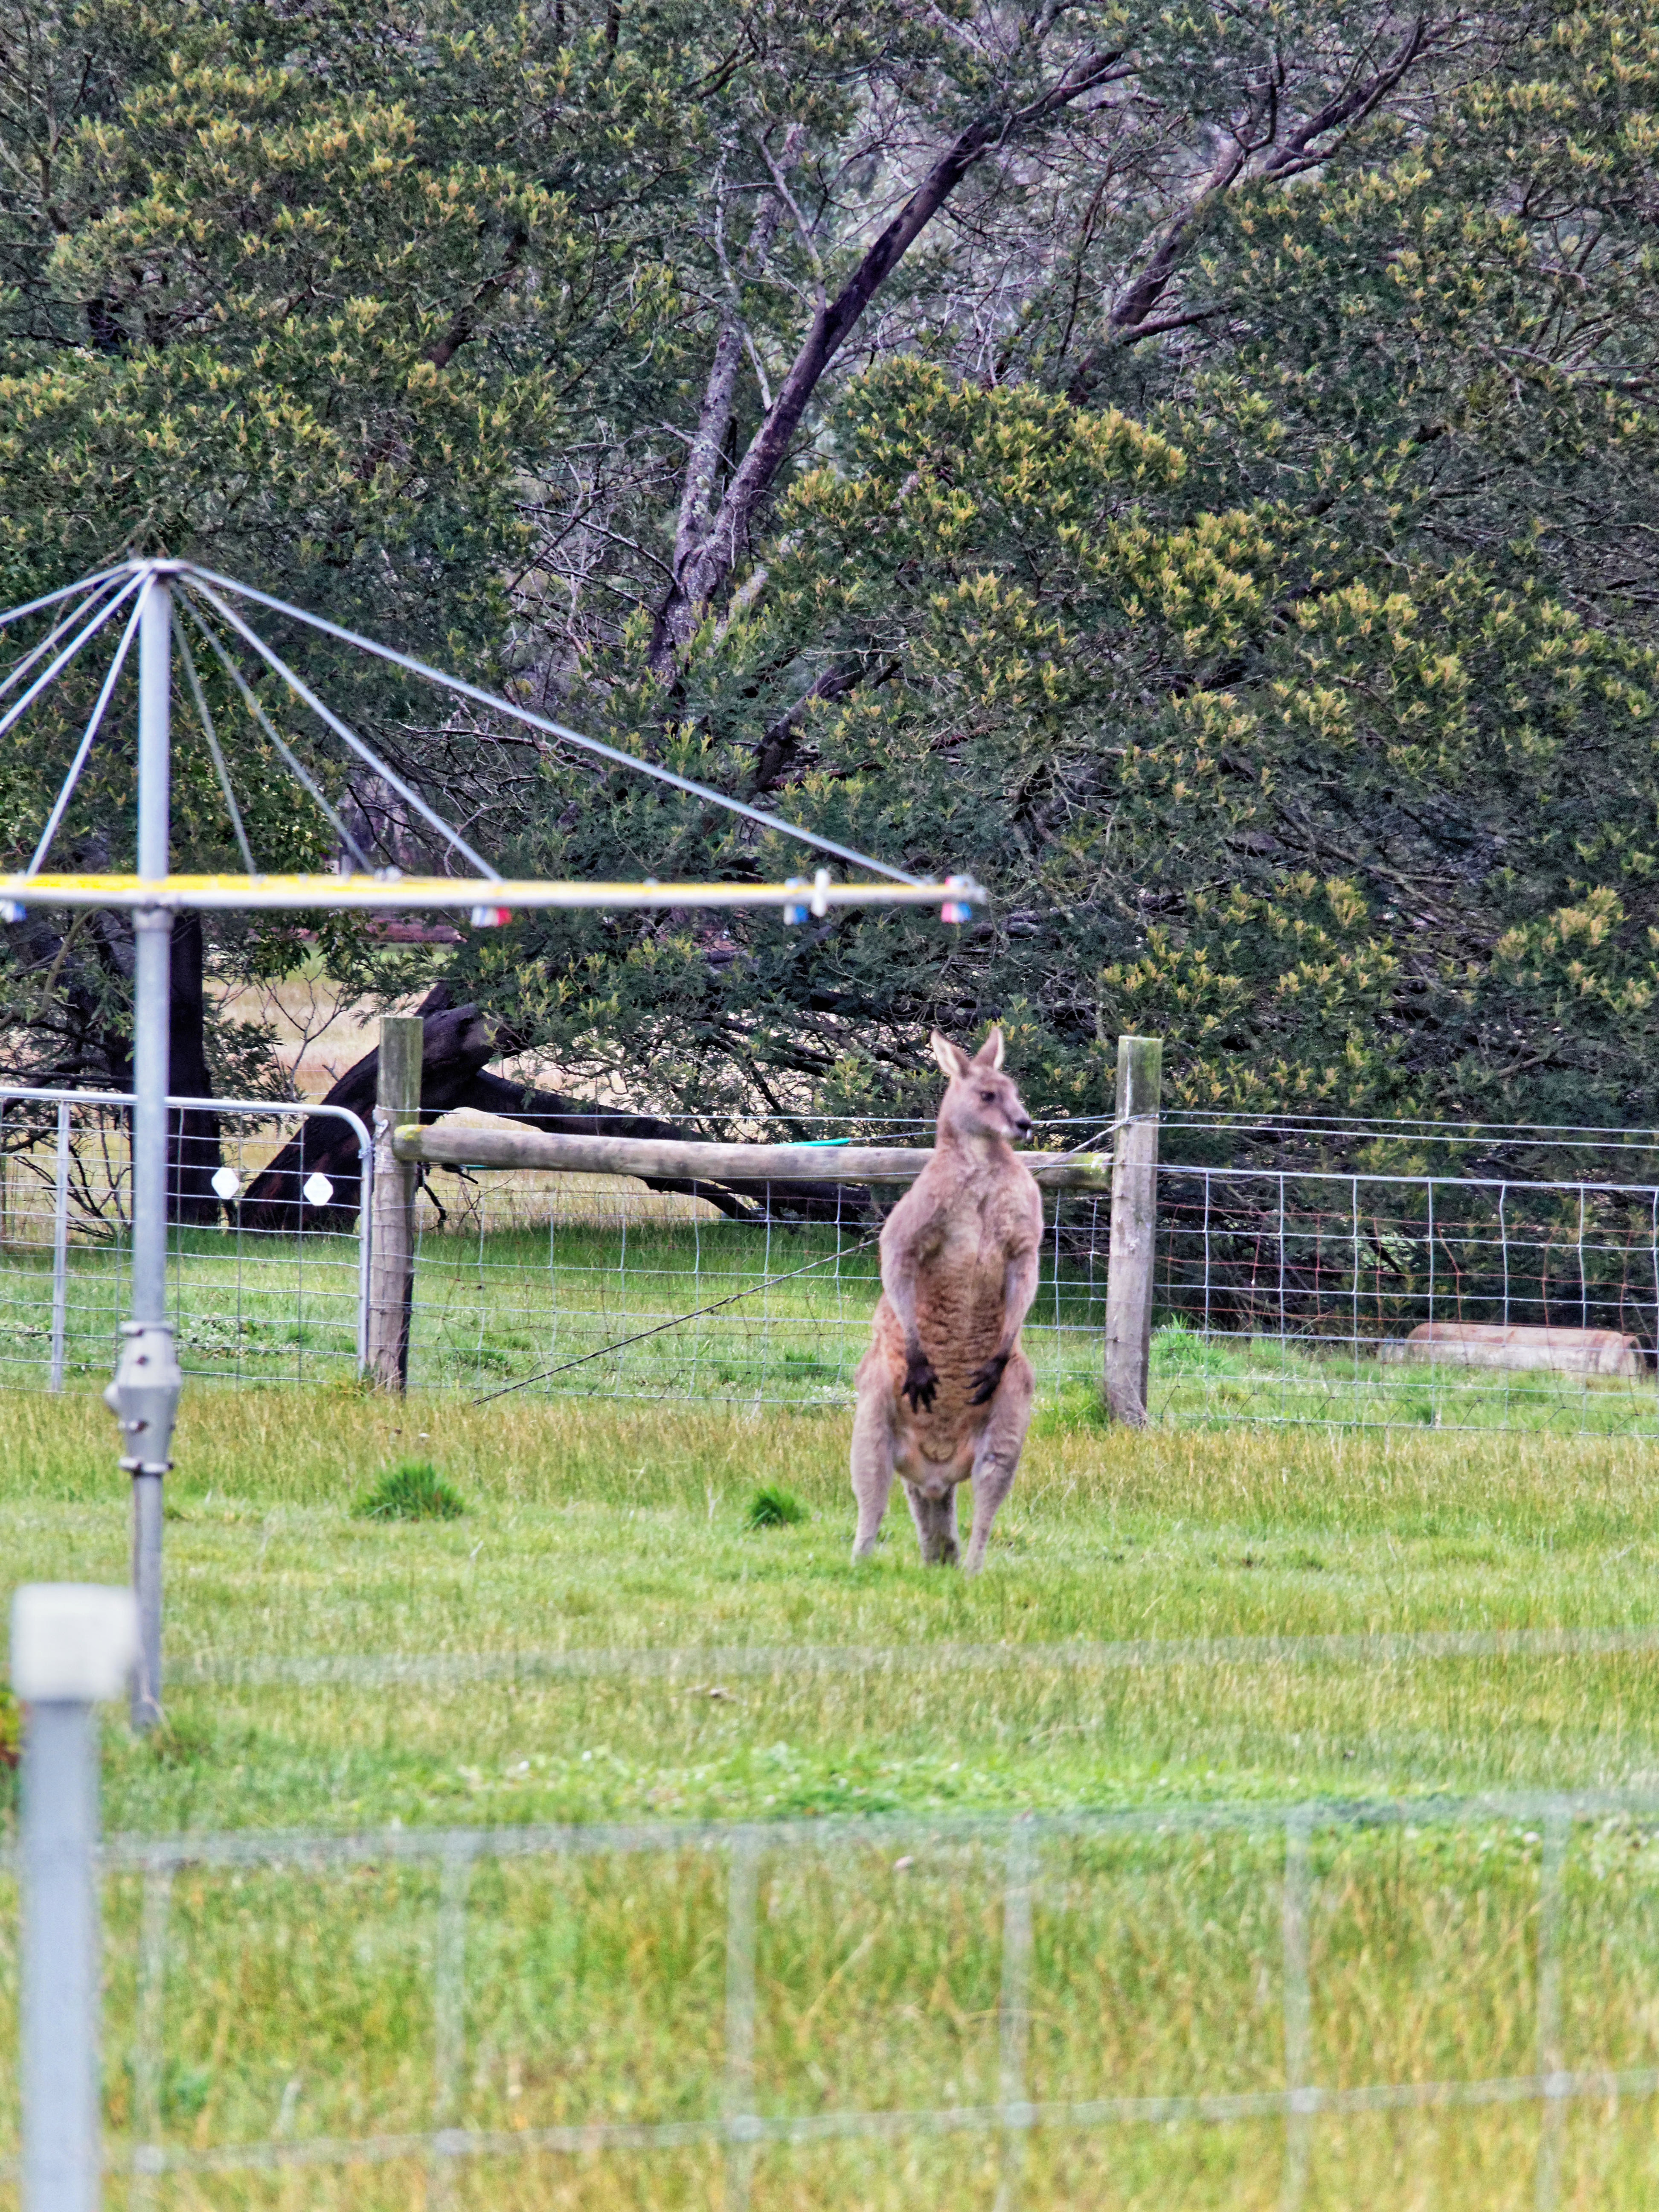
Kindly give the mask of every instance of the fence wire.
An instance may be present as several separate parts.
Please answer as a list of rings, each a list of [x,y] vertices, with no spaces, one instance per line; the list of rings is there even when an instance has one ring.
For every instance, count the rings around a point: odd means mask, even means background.
[[[617,1680],[787,1680],[814,1674],[1048,1671],[1059,1668],[1088,1672],[1290,1665],[1382,1668],[1437,1661],[1620,1656],[1659,1651],[1659,1626],[1613,1627],[1399,1631],[1100,1641],[972,1643],[926,1639],[899,1646],[835,1644],[569,1647],[562,1650],[470,1653],[299,1656],[204,1653],[168,1661],[165,1678],[169,1686],[439,1686],[478,1683]]]
[[[1659,1182],[1611,1179],[1605,1168],[1659,1170],[1650,1139],[1565,1145],[1560,1132],[1503,1139],[1520,1172],[1486,1174],[1495,1139],[1438,1130],[1431,1146],[1414,1125],[1333,1132],[1259,1124],[1241,1130],[1192,1115],[1171,1122],[1165,1146],[1227,1159],[1167,1158],[1158,1170],[1157,1303],[1150,1401],[1153,1418],[1182,1422],[1297,1421],[1652,1435],[1659,1426],[1653,1362],[1659,1339]],[[486,1396],[499,1391],[846,1406],[880,1286],[872,1232],[894,1194],[833,1185],[746,1194],[744,1211],[615,1178],[439,1171],[428,1176],[420,1205],[412,1377]],[[1048,1193],[1040,1285],[1024,1334],[1042,1394],[1091,1403],[1098,1390],[1109,1251],[1110,1200],[1103,1193]],[[1598,1372],[1484,1366],[1467,1350],[1413,1340],[1422,1324],[1472,1323],[1503,1328],[1607,1331]],[[1308,1164],[1346,1148],[1435,1154],[1436,1164],[1340,1170]],[[866,1125],[807,1117],[765,1133],[828,1146],[877,1133]],[[1037,1133],[1052,1150],[1079,1141],[1082,1124],[1052,1122]],[[1525,1170],[1566,1165],[1571,1152],[1593,1171],[1553,1182]],[[884,1125],[884,1140],[927,1143],[927,1124]]]
[[[1659,2090],[1659,2028],[1650,1999],[1659,1958],[1659,1791],[1650,1789],[1331,1803],[1165,1803],[1105,1811],[414,1830],[116,1836],[105,1842],[107,2161],[144,2203],[163,2177],[408,2164],[440,2187],[464,2163],[705,2150],[720,2156],[707,2187],[729,2208],[784,2188],[777,2155],[811,2146],[981,2136],[996,2145],[997,2202],[1054,2201],[1052,2160],[1068,2139],[1137,2128],[1273,2123],[1284,2205],[1302,2203],[1324,2122],[1364,2114],[1533,2105],[1534,2203],[1553,2206],[1567,2178],[1566,2110]]]

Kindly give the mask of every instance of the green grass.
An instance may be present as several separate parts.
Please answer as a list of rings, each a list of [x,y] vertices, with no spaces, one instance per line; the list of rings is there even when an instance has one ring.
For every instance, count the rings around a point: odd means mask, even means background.
[[[807,1509],[793,1493],[778,1485],[767,1485],[756,1491],[750,1501],[745,1516],[746,1525],[752,1529],[787,1527],[799,1524],[808,1517]]]
[[[1071,1401],[1043,1407],[979,1581],[922,1569],[901,1497],[876,1561],[852,1566],[844,1415],[704,1407],[503,1404],[477,1411],[438,1393],[396,1402],[339,1391],[187,1394],[168,1490],[168,1641],[173,1656],[538,1650],[568,1646],[858,1644],[891,1648],[1352,1630],[1659,1622],[1659,1493],[1650,1449],[1631,1442],[1285,1431],[1110,1431]],[[1642,1657],[1362,1668],[1223,1668],[1092,1677],[1066,1667],[968,1669],[953,1656],[899,1678],[782,1677],[692,1711],[677,1688],[594,1682],[410,1693],[394,1701],[322,1691],[182,1689],[173,1709],[220,1746],[216,1755],[168,1765],[112,1738],[108,1818],[122,1827],[491,1817],[585,1819],[633,1811],[736,1816],[764,1810],[1123,1802],[1146,1795],[1346,1793],[1604,1781],[1659,1762],[1648,1716],[1659,1666]],[[0,1397],[0,1522],[11,1577],[125,1576],[125,1496],[106,1414],[90,1401]],[[466,1494],[465,1520],[378,1524],[355,1517],[358,1498],[417,1454]],[[785,1486],[810,1515],[757,1542],[746,1524],[756,1490]]]
[[[465,1405],[447,1391],[390,1403],[344,1387],[326,1393],[194,1391],[186,1399],[167,1495],[168,1652],[175,1658],[527,1650],[584,1646],[865,1644],[902,1652],[904,1667],[730,1673],[694,1661],[672,1680],[512,1680],[441,1688],[175,1687],[158,1739],[106,1727],[104,1821],[112,1830],[374,1826],[1106,1807],[1203,1799],[1354,1800],[1659,1778],[1659,1656],[1097,1669],[963,1657],[961,1646],[1357,1630],[1659,1624],[1659,1490],[1651,1449],[1628,1440],[1288,1430],[1107,1431],[1077,1393],[1045,1402],[981,1579],[922,1569],[901,1498],[876,1559],[853,1567],[844,1413],[685,1405]],[[161,2104],[172,2144],[424,2129],[432,2115],[435,1871],[380,1864],[319,1876],[294,1866],[177,1876]],[[720,1858],[690,1850],[479,1866],[471,1877],[463,2124],[507,2130],[582,2118],[666,2119],[720,2110],[726,1898]],[[1282,2078],[1278,1839],[1231,1832],[1061,1840],[1045,1846],[1033,1917],[1030,2093],[1053,2099],[1276,2087]],[[970,2103],[997,2096],[1003,1866],[995,1852],[941,1837],[902,1850],[855,1844],[762,1859],[756,2094],[763,2112]],[[1324,2081],[1463,2078],[1531,2070],[1540,1841],[1503,1821],[1416,1826],[1316,1834],[1314,2072]],[[1659,1847],[1640,1823],[1577,1829],[1567,1867],[1560,1979],[1565,2063],[1659,2063]],[[107,1417],[88,1400],[0,1396],[0,1528],[9,1579],[124,1577],[126,1504]],[[1317,2121],[1307,2204],[1530,2206],[1537,2114],[1527,2106]],[[1029,2208],[1276,2204],[1283,2126],[1249,2120],[1034,2137],[1020,2199]],[[994,2204],[999,2147],[970,2136],[765,2150],[755,2167],[757,2208]],[[698,2148],[463,2166],[460,2204],[716,2206],[722,2154]],[[1650,2101],[1569,2110],[1561,2203],[1651,2203],[1659,2169]],[[380,2206],[422,2201],[423,2166],[410,2162],[162,2183],[161,2204]],[[108,1884],[108,2119],[114,2142],[130,2140],[138,1884]],[[465,1519],[367,1522],[352,1508],[385,1474],[418,1457],[465,1491]],[[15,2141],[8,1948],[0,2010],[0,2149]],[[750,1529],[756,1492],[784,1486],[807,1508],[800,1522]]]
[[[1659,1395],[1650,1375],[1628,1378],[1579,1378],[1540,1371],[1503,1371],[1445,1363],[1384,1364],[1366,1347],[1330,1346],[1267,1337],[1206,1337],[1177,1318],[1155,1330],[1152,1344],[1150,1409],[1155,1420],[1186,1426],[1228,1427],[1242,1423],[1274,1424],[1333,1423],[1352,1425],[1659,1438]]]
[[[359,1518],[377,1522],[456,1519],[465,1515],[465,1505],[459,1492],[427,1462],[405,1462],[383,1474],[359,1501],[355,1510]]]
[[[358,1273],[356,1240],[329,1236],[306,1237],[246,1237],[200,1230],[173,1231],[170,1274],[180,1363],[188,1376],[199,1381],[317,1383],[350,1376],[355,1370]],[[64,1373],[70,1391],[100,1391],[112,1366],[129,1279],[129,1259],[125,1243],[70,1243],[66,1285]],[[0,1384],[40,1384],[49,1353],[53,1282],[50,1247],[12,1242],[0,1246]]]

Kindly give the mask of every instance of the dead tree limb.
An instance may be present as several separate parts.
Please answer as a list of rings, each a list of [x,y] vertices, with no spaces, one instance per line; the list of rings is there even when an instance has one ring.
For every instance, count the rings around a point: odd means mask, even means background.
[[[673,671],[678,650],[742,554],[757,513],[776,479],[811,398],[835,357],[895,269],[966,176],[994,149],[1030,136],[1078,100],[1114,79],[1122,53],[1090,51],[1073,63],[1047,90],[1022,108],[989,112],[969,125],[936,161],[873,243],[834,300],[821,299],[795,358],[697,543],[677,558],[675,580],[656,611],[650,650],[652,667],[665,678]]]

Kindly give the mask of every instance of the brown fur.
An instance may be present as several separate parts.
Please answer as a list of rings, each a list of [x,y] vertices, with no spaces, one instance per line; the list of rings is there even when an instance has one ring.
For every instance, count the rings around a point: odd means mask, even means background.
[[[888,1218],[880,1239],[883,1294],[875,1311],[871,1345],[859,1367],[851,1468],[859,1514],[854,1559],[872,1552],[895,1472],[903,1480],[925,1562],[957,1563],[956,1486],[970,1480],[975,1510],[965,1568],[980,1568],[993,1519],[1016,1474],[1030,1410],[1033,1376],[1018,1334],[1036,1289],[1043,1218],[1039,1188],[1012,1147],[1031,1127],[1012,1079],[1000,1073],[1004,1045],[994,1028],[973,1059],[934,1032],[933,1053],[948,1077],[933,1158]]]

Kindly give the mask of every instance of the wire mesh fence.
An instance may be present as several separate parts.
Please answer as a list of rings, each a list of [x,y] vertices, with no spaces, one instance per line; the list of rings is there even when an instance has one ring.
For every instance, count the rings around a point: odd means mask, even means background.
[[[1150,1407],[1155,1419],[1318,1421],[1651,1435],[1659,1425],[1652,1365],[1659,1332],[1659,1181],[1611,1180],[1607,1165],[1659,1174],[1659,1153],[1631,1144],[1564,1143],[1559,1132],[1504,1139],[1516,1171],[1480,1172],[1495,1140],[1381,1125],[1360,1133],[1370,1152],[1411,1148],[1437,1158],[1343,1170],[1317,1164],[1336,1148],[1328,1133],[1254,1124],[1240,1129],[1192,1115],[1171,1124],[1158,1177],[1157,1306]],[[880,1286],[875,1236],[890,1194],[823,1185],[814,1206],[770,1191],[746,1213],[604,1177],[441,1173],[428,1179],[421,1206],[412,1378],[471,1390],[846,1405]],[[1091,1397],[1097,1391],[1109,1255],[1110,1200],[1095,1193],[1049,1192],[1040,1285],[1024,1336],[1044,1395]],[[1597,1372],[1560,1372],[1561,1346],[1533,1370],[1481,1365],[1479,1348],[1411,1341],[1413,1329],[1451,1324],[1609,1332]],[[817,1121],[794,1124],[796,1139],[833,1145],[850,1125]],[[1037,1134],[1053,1150],[1079,1141],[1089,1125],[1048,1123]],[[925,1123],[884,1127],[884,1141],[926,1143]],[[1528,1164],[1579,1171],[1558,1182],[1525,1172]]]
[[[1659,1144],[1647,1132],[1459,1132],[1429,1124],[1238,1123],[1190,1114],[1167,1120],[1158,1182],[1157,1300],[1150,1403],[1153,1419],[1181,1422],[1307,1421],[1652,1436],[1659,1427]],[[615,1176],[430,1169],[418,1190],[410,1381],[483,1399],[498,1392],[845,1407],[880,1287],[876,1237],[894,1191],[836,1182],[714,1188],[707,1197]],[[170,1273],[182,1364],[197,1379],[303,1382],[349,1376],[362,1357],[367,1261],[357,1203],[368,1133],[337,1108],[214,1102],[210,1131],[185,1116]],[[126,1107],[118,1096],[9,1093],[0,1099],[0,1381],[98,1388],[112,1362],[125,1262]],[[1043,1397],[1091,1403],[1097,1394],[1109,1263],[1109,1198],[1091,1191],[1048,1192],[1041,1281],[1024,1335]],[[246,1196],[306,1115],[347,1121],[363,1156],[349,1188],[312,1179],[252,1207]],[[1443,1340],[1448,1325],[1607,1333],[1585,1371],[1565,1372],[1559,1345],[1531,1370],[1484,1364],[1491,1350]],[[928,1124],[782,1118],[749,1136],[830,1148],[852,1141],[927,1144]],[[1099,1123],[1056,1121],[1039,1127],[1037,1143],[1053,1152],[1097,1139]]]
[[[325,1177],[249,1213],[243,1198],[302,1121],[321,1117],[349,1125],[365,1163],[370,1141],[358,1118],[338,1109],[287,1103],[174,1100],[168,1288],[181,1367],[193,1379],[308,1382],[355,1375],[362,1356],[364,1253],[353,1214],[344,1213]],[[131,1099],[122,1094],[0,1090],[0,1386],[101,1389],[114,1364],[129,1293]]]
[[[1345,1421],[1355,1423],[1652,1435],[1659,1423],[1653,1364],[1659,1328],[1659,1186],[1607,1177],[1625,1159],[1599,1157],[1571,1180],[1544,1181],[1521,1172],[1483,1174],[1454,1156],[1443,1172],[1255,1164],[1247,1156],[1224,1165],[1168,1164],[1159,1174],[1158,1314],[1154,1405],[1164,1419]],[[1444,1154],[1482,1141],[1440,1135],[1435,1146]]]
[[[337,2168],[332,2202],[408,2202],[412,2190],[514,2203],[585,2171],[606,2203],[915,2203],[916,2188],[981,2187],[1005,2205],[1113,2201],[1138,2162],[1162,2167],[1165,2201],[1183,2161],[1208,2180],[1181,2202],[1387,2202],[1401,2139],[1366,2135],[1365,2116],[1461,2112],[1461,2134],[1431,2139],[1443,2169],[1498,2160],[1547,2209],[1622,2162],[1629,2180],[1649,2173],[1659,2069],[1659,1792],[1634,1790],[1353,1803],[1166,1803],[1098,1812],[317,1832],[112,1837],[104,1846],[106,2163],[148,2204],[186,2177]],[[7,1914],[3,2034],[11,2037],[15,1917]]]

